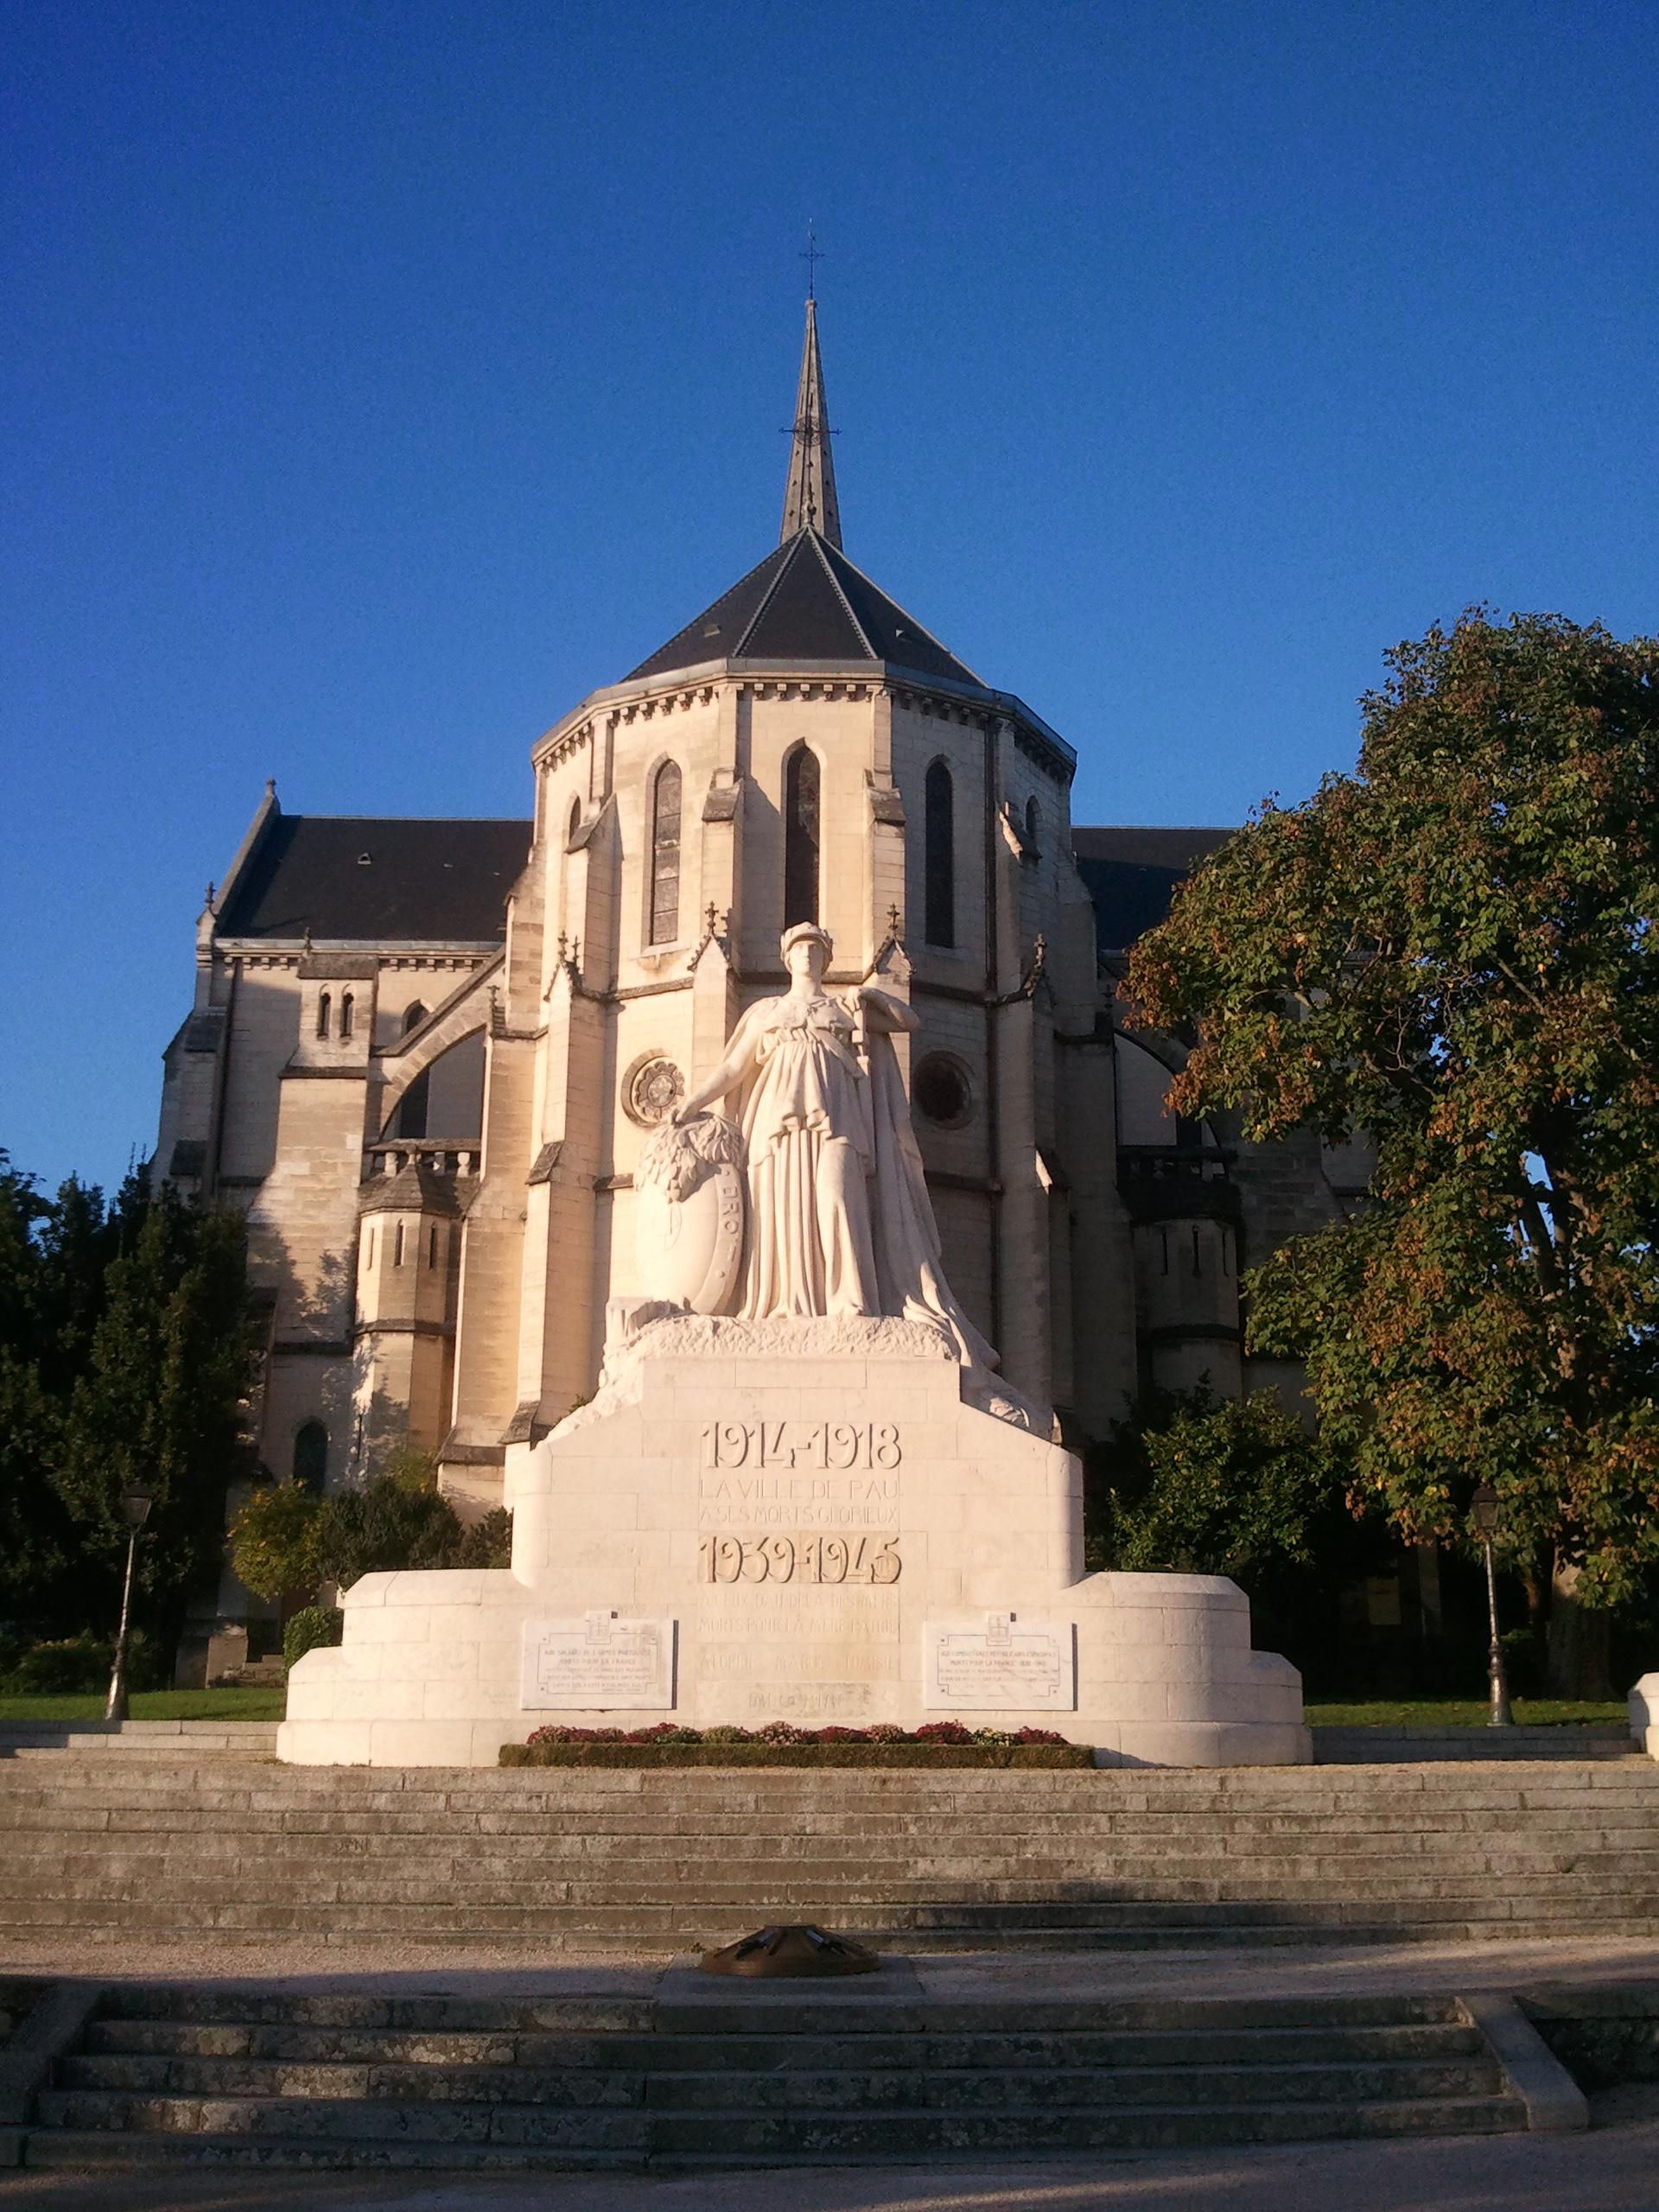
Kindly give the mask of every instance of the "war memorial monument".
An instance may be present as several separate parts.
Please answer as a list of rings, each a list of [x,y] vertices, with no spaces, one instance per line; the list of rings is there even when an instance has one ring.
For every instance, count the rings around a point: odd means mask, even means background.
[[[874,976],[844,994],[823,987],[833,941],[814,923],[783,933],[789,989],[747,1007],[717,1066],[650,1140],[641,1167],[636,1263],[653,1297],[615,1303],[600,1391],[531,1452],[509,1495],[515,1525],[511,1570],[370,1574],[343,1593],[344,1644],[309,1654],[292,1670],[278,1755],[295,1763],[486,1764],[536,1721],[898,1723],[971,1716],[1002,1727],[1060,1723],[1107,1764],[1234,1765],[1306,1759],[1299,1675],[1284,1659],[1250,1650],[1247,1601],[1224,1578],[1083,1572],[1082,1465],[1052,1440],[1052,1416],[1000,1382],[997,1359],[950,1291],[893,1046],[917,1018]]]

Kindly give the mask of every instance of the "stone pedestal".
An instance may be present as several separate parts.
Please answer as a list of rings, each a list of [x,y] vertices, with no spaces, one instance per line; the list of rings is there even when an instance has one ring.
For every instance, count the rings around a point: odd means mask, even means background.
[[[1302,1762],[1311,1756],[1297,1672],[1280,1657],[1250,1650],[1247,1599],[1224,1577],[1084,1573],[1080,1462],[1018,1420],[963,1402],[963,1370],[927,1323],[891,1320],[749,1324],[709,1319],[652,1324],[620,1376],[531,1453],[517,1489],[512,1570],[369,1575],[344,1594],[344,1643],[308,1654],[292,1671],[278,1756],[301,1764],[492,1764],[500,1746],[551,1720],[592,1726],[899,1723],[958,1718],[970,1726],[1042,1726],[1096,1746],[1103,1763],[1206,1765]]]
[[[1656,1760],[1659,1760],[1659,1671],[1640,1678],[1629,1694],[1628,1706],[1634,1747],[1638,1751],[1644,1750]]]

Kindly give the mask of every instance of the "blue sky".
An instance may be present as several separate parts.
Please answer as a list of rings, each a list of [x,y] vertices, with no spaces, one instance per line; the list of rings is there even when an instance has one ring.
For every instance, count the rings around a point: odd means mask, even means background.
[[[1078,747],[1077,820],[1226,822],[1352,762],[1357,700],[1389,645],[1474,601],[1656,627],[1659,13],[1649,4],[1182,5],[1150,0],[575,5],[12,0],[1,38],[6,347],[0,891],[8,957],[0,1046],[0,1145],[49,1183],[73,1168],[106,1180],[153,1140],[161,1049],[188,1006],[201,888],[222,873],[269,774],[291,811],[518,814],[529,804],[528,747],[589,689],[616,678],[763,554],[775,537],[798,344],[804,221],[819,225],[821,321],[848,551],[992,683],[1019,692]]]

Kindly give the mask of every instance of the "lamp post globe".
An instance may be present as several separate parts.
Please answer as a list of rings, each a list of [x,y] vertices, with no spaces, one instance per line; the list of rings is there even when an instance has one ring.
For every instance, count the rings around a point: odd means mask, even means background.
[[[105,1720],[119,1725],[128,1719],[129,1705],[126,1668],[137,1539],[149,1516],[152,1502],[151,1493],[140,1484],[133,1484],[124,1491],[121,1502],[122,1516],[129,1532],[120,1616]]]

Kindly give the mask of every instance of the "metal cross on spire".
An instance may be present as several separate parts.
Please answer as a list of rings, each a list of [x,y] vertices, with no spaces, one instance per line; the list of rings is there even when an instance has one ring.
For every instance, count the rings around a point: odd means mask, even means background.
[[[816,259],[823,257],[810,226],[804,257],[809,263],[809,289],[805,310],[805,329],[780,537],[784,543],[808,526],[816,529],[833,547],[841,547],[840,521],[816,320],[816,302],[812,284]]]
[[[809,218],[806,245],[799,257],[808,262],[809,276],[807,297],[809,303],[815,300],[816,263],[818,259],[825,257],[822,250],[817,246],[814,221]]]

